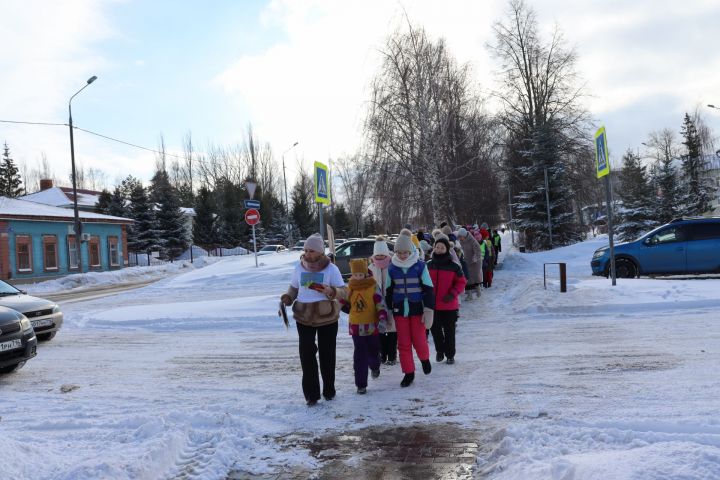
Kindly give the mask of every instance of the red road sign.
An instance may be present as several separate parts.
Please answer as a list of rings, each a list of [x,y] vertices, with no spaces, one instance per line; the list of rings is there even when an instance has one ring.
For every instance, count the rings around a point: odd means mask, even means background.
[[[248,225],[256,225],[260,220],[260,214],[258,210],[254,209],[248,209],[245,214],[245,220]]]

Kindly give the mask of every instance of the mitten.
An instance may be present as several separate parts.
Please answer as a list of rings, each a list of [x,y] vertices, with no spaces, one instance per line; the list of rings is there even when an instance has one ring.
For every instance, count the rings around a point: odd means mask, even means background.
[[[426,329],[430,329],[431,328],[433,324],[434,312],[433,310],[429,308],[425,308],[423,314],[423,322]]]

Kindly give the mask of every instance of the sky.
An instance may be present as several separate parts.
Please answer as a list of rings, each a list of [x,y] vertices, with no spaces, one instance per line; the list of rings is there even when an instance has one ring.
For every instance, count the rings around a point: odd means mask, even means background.
[[[488,50],[493,22],[503,18],[506,0],[335,1],[331,0],[214,1],[128,0],[0,0],[0,107],[0,120],[67,123],[69,98],[94,74],[99,78],[72,101],[74,125],[148,148],[157,148],[161,134],[169,152],[180,153],[184,136],[190,131],[198,151],[210,144],[229,145],[240,143],[250,123],[261,141],[270,143],[277,159],[297,141],[285,157],[291,182],[299,167],[353,153],[358,147],[370,83],[379,63],[379,52],[387,36],[403,25],[405,13],[413,24],[424,27],[433,38],[443,37],[459,62],[471,64],[479,91],[486,95],[497,88],[497,66]],[[709,109],[706,104],[720,105],[720,53],[715,45],[720,29],[720,3],[715,0],[639,0],[632,2],[621,0],[529,0],[544,31],[557,25],[578,55],[578,71],[586,85],[586,105],[598,125],[606,126],[611,157],[617,163],[626,149],[640,149],[649,132],[669,127],[679,133],[684,113],[699,109],[715,133],[720,135],[720,110]],[[0,143],[8,142],[14,160],[36,167],[44,155],[57,177],[67,178],[71,169],[68,127],[0,123]],[[74,141],[77,163],[106,171],[109,185],[130,174],[147,181],[153,174],[155,154],[77,131]]]

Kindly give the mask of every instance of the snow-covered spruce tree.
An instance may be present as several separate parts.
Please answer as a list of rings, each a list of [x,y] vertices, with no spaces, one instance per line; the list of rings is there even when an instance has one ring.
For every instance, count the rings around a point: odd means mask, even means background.
[[[314,212],[315,206],[313,202],[313,186],[312,179],[304,172],[301,173],[291,193],[292,208],[291,213],[293,222],[297,225],[299,231],[300,237],[304,239],[319,229]]]
[[[617,194],[622,204],[616,212],[618,217],[616,231],[620,241],[632,241],[659,224],[654,217],[653,203],[655,199],[653,189],[650,183],[646,169],[642,164],[638,156],[628,149],[623,158],[623,165],[620,175],[621,186]]]
[[[216,218],[217,220],[216,208],[212,192],[207,187],[201,187],[196,194],[194,207],[196,214],[193,221],[193,242],[204,249],[210,251],[218,246],[218,241],[216,227]]]
[[[571,203],[572,193],[568,179],[561,144],[564,140],[561,133],[547,123],[536,129],[532,136],[531,148],[523,153],[527,160],[527,164],[516,169],[516,175],[524,179],[524,184],[530,186],[516,196],[516,228],[526,231],[526,246],[531,250],[542,250],[562,245],[566,245],[582,240],[583,231],[574,220],[573,207]],[[547,169],[550,205],[550,219],[552,231],[552,245],[550,241],[550,231],[548,227],[547,200],[545,188],[545,167]]]
[[[10,154],[10,150],[6,142],[4,148],[2,162],[0,162],[0,196],[16,198],[24,194],[24,189],[22,186],[22,181],[17,168]]]
[[[226,178],[222,178],[216,182],[215,189],[215,200],[217,207],[218,217],[216,221],[216,225],[219,245],[225,248],[234,248],[242,245],[247,238],[247,228],[244,220],[243,199],[245,196],[243,189]]]
[[[667,223],[673,219],[677,218],[681,215],[680,194],[676,169],[673,164],[673,159],[668,156],[660,160],[660,163],[653,169],[651,181],[655,190],[655,200],[653,203],[653,217],[661,224]]]
[[[160,245],[159,233],[156,227],[155,212],[154,208],[149,200],[146,189],[138,182],[133,188],[130,195],[130,200],[129,215],[135,222],[128,230],[128,251],[140,254],[147,254],[149,259],[150,253],[159,249]]]
[[[160,234],[161,244],[161,258],[172,261],[184,252],[189,247],[188,235],[185,217],[180,207],[179,198],[176,191],[170,183],[166,170],[159,169],[152,178],[151,198],[157,209],[156,214],[157,228]]]
[[[352,228],[352,222],[344,205],[345,204],[338,204],[335,208],[334,222],[333,226],[335,233],[336,237],[343,236],[347,236],[351,232]]]
[[[112,200],[112,195],[107,189],[103,189],[103,190],[99,196],[95,207],[98,212],[102,214],[110,215],[110,207]]]
[[[120,186],[116,186],[111,196],[111,200],[109,205],[108,214],[113,216],[120,217],[128,217],[127,199],[123,193],[123,188]]]
[[[707,167],[703,159],[702,150],[702,143],[695,124],[691,118],[686,112],[681,132],[684,139],[683,144],[686,150],[682,157],[682,190],[680,202],[683,206],[682,215],[701,215],[709,211],[713,192],[706,173]]]

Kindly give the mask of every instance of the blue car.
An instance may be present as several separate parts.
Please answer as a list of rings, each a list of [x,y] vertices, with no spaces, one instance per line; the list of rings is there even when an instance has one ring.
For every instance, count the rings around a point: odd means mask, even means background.
[[[643,275],[664,275],[720,273],[720,217],[702,217],[677,219],[642,236],[637,241],[615,245],[616,276],[620,278],[634,278]],[[608,276],[610,267],[609,247],[603,247],[595,251],[591,263],[593,275]]]

